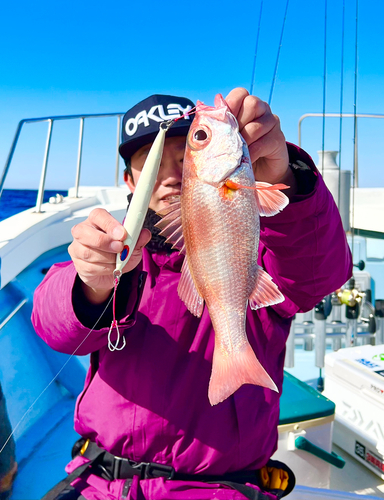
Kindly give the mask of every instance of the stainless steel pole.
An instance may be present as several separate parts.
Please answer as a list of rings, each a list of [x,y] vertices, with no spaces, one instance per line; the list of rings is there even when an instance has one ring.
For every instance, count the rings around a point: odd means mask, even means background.
[[[319,368],[324,368],[325,364],[326,340],[326,319],[315,319],[315,366]]]
[[[81,117],[80,120],[79,142],[77,166],[75,185],[75,198],[78,198],[79,187],[81,168],[82,153],[83,143],[84,120],[84,117]]]
[[[48,123],[48,131],[45,151],[42,170],[39,187],[37,198],[36,207],[36,213],[41,213],[41,208],[43,200],[45,184],[47,168],[50,148],[52,132],[53,124],[53,120],[49,118]]]
[[[286,350],[284,366],[287,368],[293,368],[294,366],[295,344],[295,319],[293,319],[291,325],[290,331],[286,344]]]
[[[18,125],[14,138],[7,160],[5,164],[3,172],[0,181],[0,197],[1,199],[4,184],[14,153],[22,127],[25,121],[21,120]]]
[[[377,327],[376,334],[376,345],[380,345],[384,344],[384,318],[376,316]]]
[[[357,335],[357,320],[355,319],[347,319],[346,342],[345,348],[346,347],[351,347],[356,345]]]

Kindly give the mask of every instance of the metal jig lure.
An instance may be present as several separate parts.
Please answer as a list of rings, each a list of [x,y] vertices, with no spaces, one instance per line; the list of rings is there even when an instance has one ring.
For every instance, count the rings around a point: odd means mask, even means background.
[[[126,215],[124,226],[128,234],[125,240],[123,250],[116,257],[116,267],[113,273],[115,284],[113,295],[113,320],[108,333],[108,347],[111,351],[122,350],[126,344],[125,338],[123,336],[123,344],[119,348],[120,338],[120,334],[118,324],[115,315],[115,304],[116,292],[122,273],[122,271],[132,254],[143,226],[158,173],[162,157],[166,133],[176,120],[168,120],[160,124],[159,131],[152,145],[145,162]],[[111,340],[111,335],[114,328],[116,328],[117,338],[114,344]]]
[[[158,173],[164,148],[165,134],[173,124],[175,120],[171,120],[162,122],[157,135],[148,154],[136,187],[125,219],[124,226],[127,231],[128,235],[124,242],[124,247],[121,253],[116,256],[116,268],[114,271],[114,278],[119,281],[122,274],[122,270],[131,256],[136,244],[142,228]]]

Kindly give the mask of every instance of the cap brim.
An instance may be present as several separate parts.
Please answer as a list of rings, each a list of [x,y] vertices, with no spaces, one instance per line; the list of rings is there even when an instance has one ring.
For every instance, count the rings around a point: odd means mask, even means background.
[[[119,152],[123,159],[127,160],[131,158],[133,154],[139,150],[142,147],[153,142],[158,132],[154,132],[138,137],[135,139],[127,141],[119,146]],[[188,123],[187,124],[183,123],[177,126],[177,122],[166,132],[166,137],[187,136],[189,131],[190,126],[192,122]]]

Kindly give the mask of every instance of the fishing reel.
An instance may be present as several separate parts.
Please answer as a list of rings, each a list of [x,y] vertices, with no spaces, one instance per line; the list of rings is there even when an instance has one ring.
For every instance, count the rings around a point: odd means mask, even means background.
[[[355,279],[352,277],[349,281],[346,288],[337,290],[332,296],[332,301],[333,305],[346,305],[346,319],[359,319],[368,326],[368,333],[375,333],[376,331],[375,309],[372,304],[371,290],[361,291],[356,288]]]

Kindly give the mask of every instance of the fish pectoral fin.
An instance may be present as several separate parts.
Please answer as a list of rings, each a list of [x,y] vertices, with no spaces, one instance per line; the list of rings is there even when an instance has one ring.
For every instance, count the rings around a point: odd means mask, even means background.
[[[256,198],[259,210],[260,216],[267,216],[267,217],[275,215],[284,209],[288,205],[289,201],[288,197],[279,190],[282,189],[288,189],[288,186],[281,184],[277,184],[273,185],[263,182],[256,182]]]
[[[215,346],[213,359],[212,372],[208,392],[208,397],[211,405],[215,405],[225,400],[244,384],[252,384],[261,386],[279,392],[275,384],[257,358],[248,341],[241,350],[232,352],[231,354],[224,353],[220,346]]]
[[[287,189],[290,187],[282,183],[273,185],[265,182],[255,182],[255,185],[251,186],[247,186],[239,184],[229,179],[228,179],[222,187],[226,195],[228,190],[234,191],[240,189],[247,189],[254,190],[258,206],[260,216],[267,216],[267,217],[275,215],[284,209],[288,205],[289,201],[288,197],[279,190],[283,189]]]
[[[276,284],[272,281],[272,277],[268,273],[262,269],[262,267],[258,266],[258,277],[257,282],[255,288],[251,294],[249,298],[249,304],[251,308],[255,310],[260,308],[269,306],[277,304],[283,302],[285,299],[283,295],[279,290]]]
[[[172,201],[169,206],[158,212],[158,215],[163,218],[154,226],[161,229],[160,235],[166,237],[166,242],[172,244],[174,248],[185,254],[184,240],[181,219],[181,205],[179,197],[175,197]]]
[[[185,304],[189,311],[194,315],[201,318],[204,306],[204,300],[199,293],[196,287],[191,274],[188,263],[187,258],[185,258],[183,264],[181,272],[181,276],[178,287],[178,294],[180,298]]]

